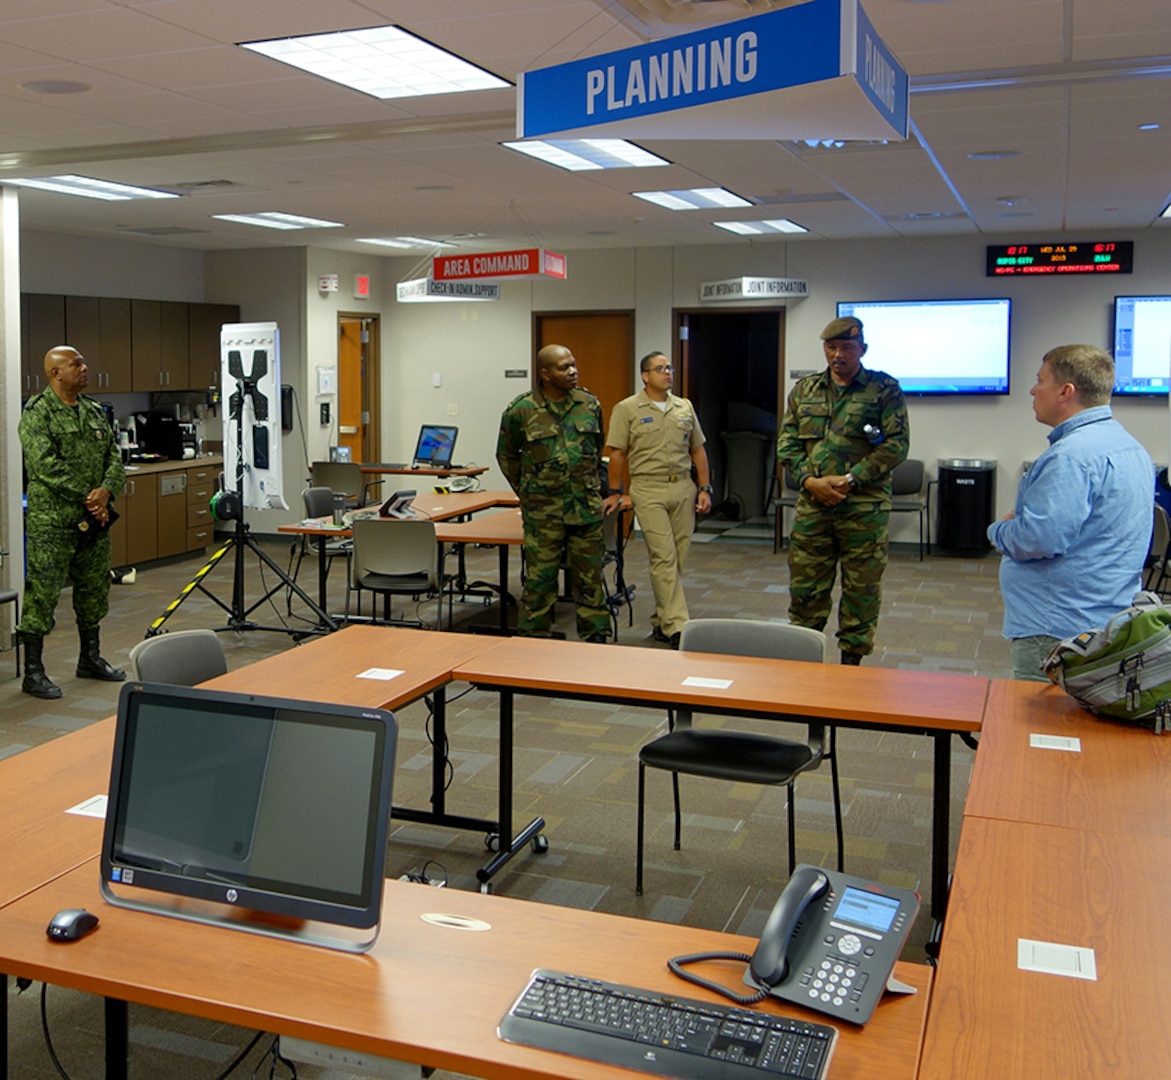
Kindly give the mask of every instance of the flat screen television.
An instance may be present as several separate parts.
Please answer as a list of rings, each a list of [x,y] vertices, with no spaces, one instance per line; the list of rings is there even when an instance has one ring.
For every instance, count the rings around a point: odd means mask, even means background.
[[[1171,386],[1171,296],[1116,296],[1114,302],[1113,354],[1116,367],[1115,395],[1167,395]]]
[[[121,690],[101,859],[101,888],[112,904],[361,951],[374,943],[380,915],[397,730],[394,716],[386,711],[210,690],[127,682]],[[306,929],[306,920],[375,933],[355,942]]]
[[[1003,395],[1009,393],[1011,300],[1007,298],[891,301],[838,301],[838,317],[851,315],[861,319],[868,348],[863,363],[866,367],[884,371],[898,379],[905,394],[942,396],[957,395]]]

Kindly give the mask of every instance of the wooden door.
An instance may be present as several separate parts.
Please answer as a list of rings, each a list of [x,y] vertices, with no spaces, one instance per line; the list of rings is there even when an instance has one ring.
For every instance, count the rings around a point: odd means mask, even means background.
[[[337,418],[338,428],[338,445],[350,447],[353,462],[380,460],[380,430],[377,404],[379,400],[378,320],[371,316],[339,315],[338,378]]]
[[[560,344],[570,349],[578,363],[579,385],[597,395],[602,407],[604,424],[608,426],[611,411],[616,403],[631,394],[635,390],[634,325],[634,312],[600,312],[596,313],[563,313],[535,314],[533,376],[535,386],[537,380],[535,357],[541,348],[550,344]]]

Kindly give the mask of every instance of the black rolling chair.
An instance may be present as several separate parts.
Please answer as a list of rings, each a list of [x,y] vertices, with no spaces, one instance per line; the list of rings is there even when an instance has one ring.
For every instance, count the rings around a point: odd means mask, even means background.
[[[907,459],[894,468],[891,474],[891,484],[892,492],[891,513],[917,513],[919,518],[919,561],[923,561],[925,549],[930,554],[930,528],[926,490],[926,475],[923,461],[918,459]]]
[[[839,782],[832,725],[809,723],[807,741],[801,742],[775,736],[720,729],[693,728],[691,711],[678,710],[669,721],[672,730],[642,747],[639,753],[636,892],[642,894],[644,831],[645,775],[647,767],[673,772],[676,851],[680,848],[681,816],[678,782],[679,773],[788,788],[788,847],[790,875],[796,863],[794,808],[794,782],[800,774],[817,768],[825,759],[830,762],[837,841],[837,868],[844,870],[844,849]],[[825,637],[820,631],[762,620],[710,619],[688,621],[682,633],[680,650],[816,662],[824,662]]]
[[[786,468],[783,472],[783,487],[773,501],[774,517],[774,532],[773,553],[777,554],[784,545],[784,519],[786,510],[796,507],[800,491],[795,478],[791,470]],[[774,475],[773,485],[775,490],[778,485],[777,479]]]

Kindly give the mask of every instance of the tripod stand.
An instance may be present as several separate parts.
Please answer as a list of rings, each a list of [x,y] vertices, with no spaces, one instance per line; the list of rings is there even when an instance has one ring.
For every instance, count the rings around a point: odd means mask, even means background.
[[[255,416],[267,418],[267,401],[259,392],[257,385],[265,370],[266,358],[262,350],[254,353],[252,374],[246,378],[243,374],[238,352],[230,355],[230,372],[237,381],[237,389],[230,397],[229,413],[236,425],[235,495],[223,492],[215,505],[222,508],[222,519],[235,519],[235,532],[208,560],[147,630],[145,637],[149,638],[164,632],[161,627],[191,593],[198,590],[229,615],[227,624],[215,630],[237,632],[257,630],[286,633],[297,637],[335,631],[339,626],[259,545],[246,523],[244,500],[243,407],[245,398],[253,399]],[[264,626],[249,618],[255,610],[284,588],[297,594],[319,621],[314,628],[301,628],[282,625]],[[250,606],[246,606],[245,589],[245,551],[252,551],[277,577],[278,581]],[[203,580],[230,551],[235,551],[231,604],[226,604],[204,586]]]

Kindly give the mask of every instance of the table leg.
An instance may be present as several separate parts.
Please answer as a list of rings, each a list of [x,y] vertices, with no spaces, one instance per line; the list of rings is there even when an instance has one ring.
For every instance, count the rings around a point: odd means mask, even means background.
[[[328,577],[327,540],[326,535],[317,536],[318,551],[318,574],[319,598],[318,605],[323,612],[328,612],[328,588],[327,581]]]
[[[111,998],[105,998],[106,1069],[105,1074],[106,1080],[127,1080],[128,1074],[128,1007],[126,1002]]]
[[[445,688],[441,686],[434,692],[433,703],[432,787],[431,800],[432,812],[439,816],[445,814],[445,793],[447,756],[446,705]]]
[[[0,1017],[0,1080],[7,1080],[8,1076],[9,1042],[9,976],[5,975],[0,980],[0,989],[3,993],[4,1000]]]
[[[500,588],[499,592],[500,614],[500,630],[503,635],[507,635],[509,630],[508,621],[508,576],[509,558],[508,545],[501,543],[498,547],[498,563]]]
[[[934,736],[933,802],[934,800],[931,893],[931,914],[934,919],[942,921],[946,913],[949,870],[950,824],[950,787],[951,733],[938,731]]]
[[[513,735],[514,695],[509,688],[500,691],[500,711],[498,801],[498,852],[488,864],[475,873],[482,887],[488,885],[494,875],[528,844],[532,844],[533,850],[542,852],[548,849],[545,839],[539,835],[546,823],[542,817],[536,817],[514,837],[512,832]]]

